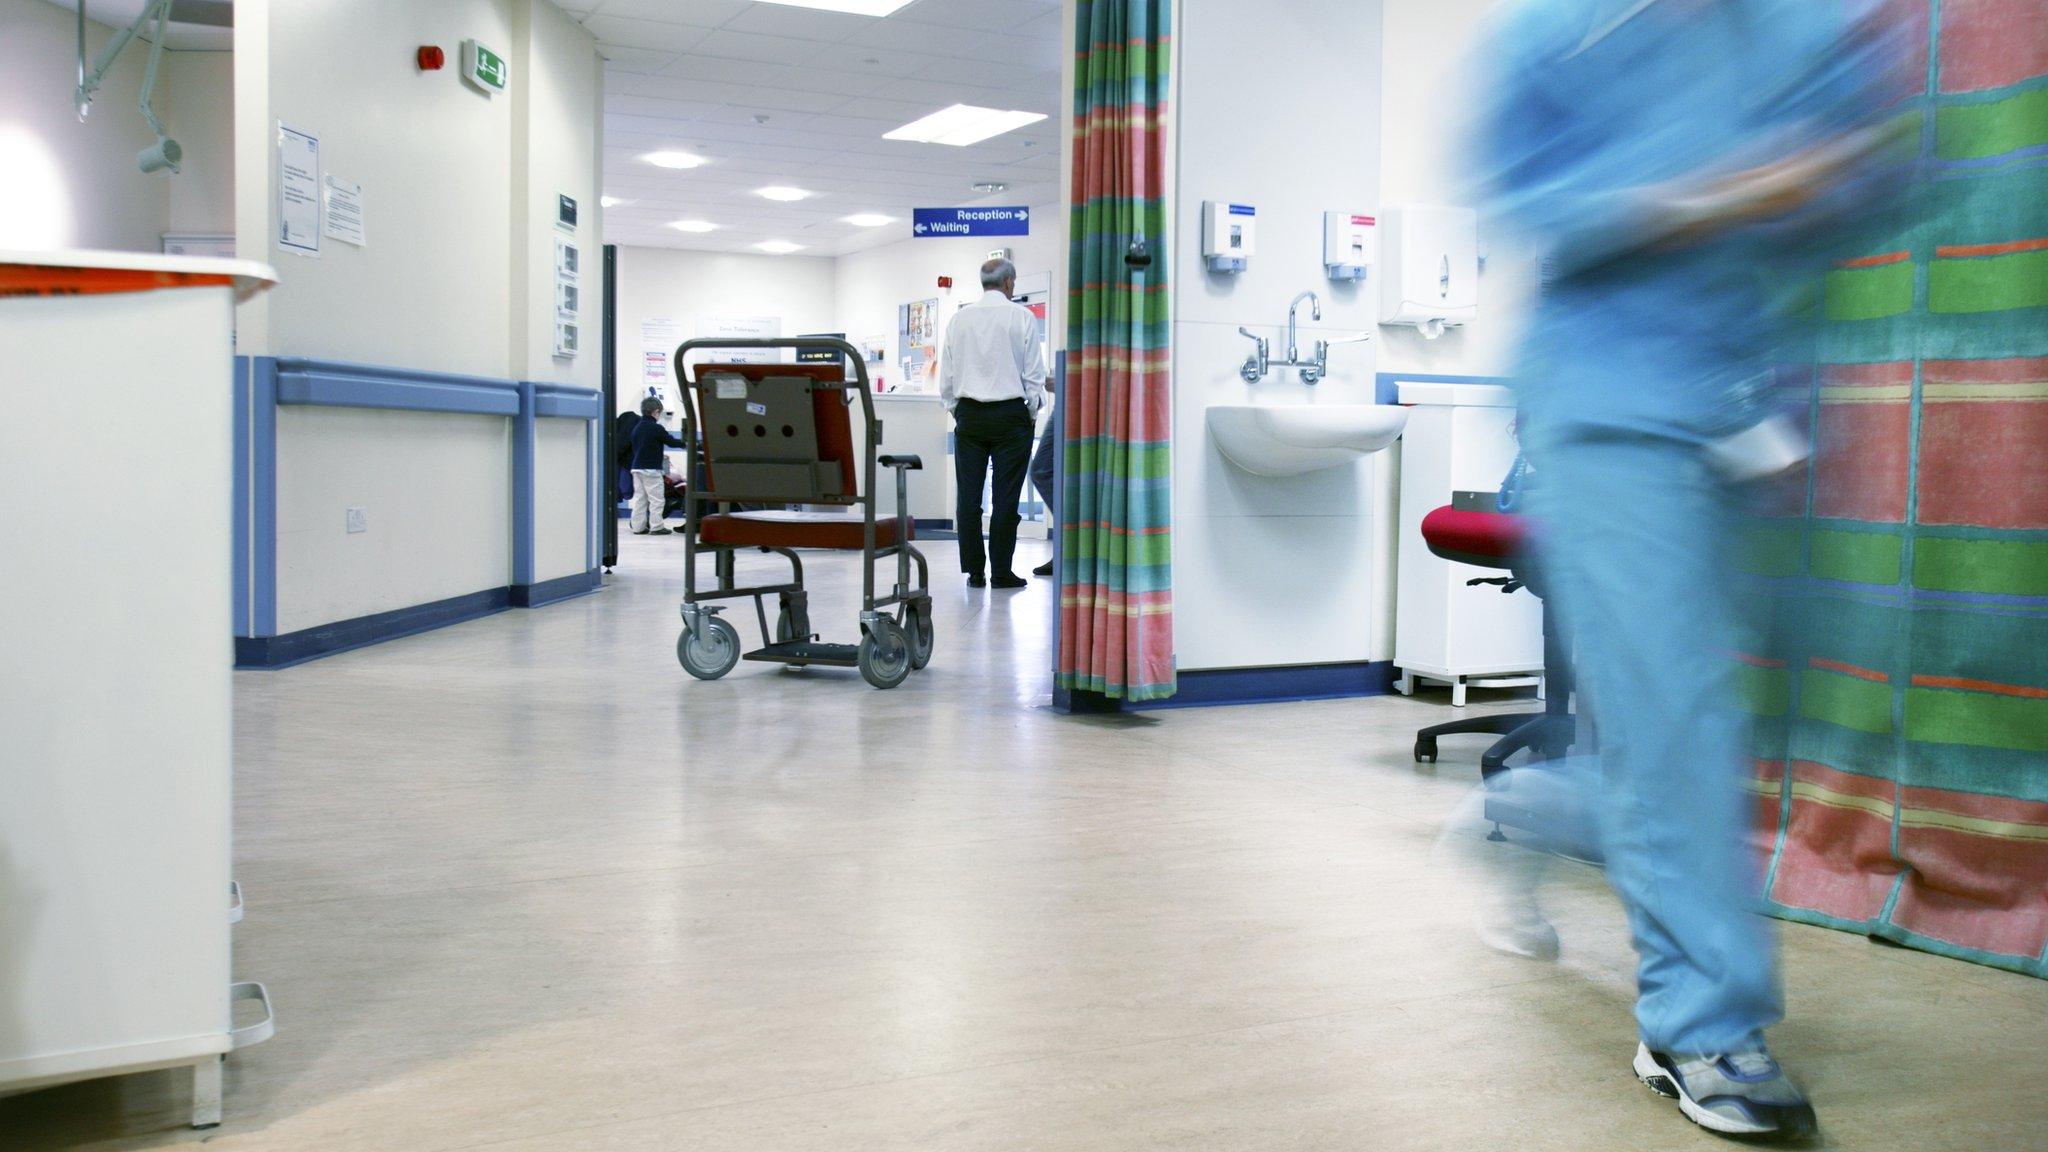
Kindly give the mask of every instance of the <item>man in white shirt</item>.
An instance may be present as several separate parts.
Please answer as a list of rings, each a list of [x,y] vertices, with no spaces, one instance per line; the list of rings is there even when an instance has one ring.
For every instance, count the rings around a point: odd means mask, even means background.
[[[957,520],[961,565],[971,587],[986,586],[985,564],[993,566],[993,585],[999,589],[1022,588],[1028,581],[1012,572],[1021,494],[1031,453],[1035,419],[1045,400],[1047,372],[1035,315],[1012,300],[1017,270],[1008,259],[991,259],[981,267],[982,298],[958,311],[948,326],[941,357],[941,398],[956,420]],[[994,466],[986,552],[981,532],[983,481]]]

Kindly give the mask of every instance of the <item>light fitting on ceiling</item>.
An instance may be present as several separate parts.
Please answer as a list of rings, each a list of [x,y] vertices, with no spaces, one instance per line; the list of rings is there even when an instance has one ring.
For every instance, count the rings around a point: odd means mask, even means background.
[[[600,197],[600,206],[607,209],[619,206],[627,202],[615,197],[607,195]]]
[[[690,153],[677,151],[657,151],[646,154],[641,158],[646,162],[661,168],[677,170],[691,169],[707,163],[704,158]]]
[[[778,255],[789,254],[801,250],[806,246],[782,240],[770,240],[757,243],[754,247],[765,252]]]
[[[876,17],[888,16],[908,4],[911,0],[761,0],[766,3],[857,15]]]
[[[1047,118],[1046,114],[992,109],[963,104],[956,104],[884,134],[885,139],[968,146]]]
[[[999,181],[981,181],[971,185],[974,191],[986,194],[1000,193],[1008,190],[1009,184]]]
[[[706,233],[717,230],[720,226],[708,221],[696,219],[686,219],[671,222],[669,226],[680,231],[688,233]]]
[[[885,215],[873,213],[861,213],[843,217],[844,222],[860,227],[867,228],[879,227],[895,222],[896,218]]]
[[[808,190],[786,186],[770,186],[757,189],[756,194],[769,200],[781,202],[794,202],[803,200],[813,195]]]

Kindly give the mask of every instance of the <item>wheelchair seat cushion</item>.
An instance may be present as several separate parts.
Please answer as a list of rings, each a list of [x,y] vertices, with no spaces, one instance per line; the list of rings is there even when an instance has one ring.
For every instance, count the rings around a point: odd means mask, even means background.
[[[708,546],[775,547],[860,551],[863,547],[863,518],[839,514],[772,510],[711,514],[699,520],[699,543]],[[876,518],[875,541],[877,548],[898,544],[898,522],[893,518]],[[909,535],[915,536],[914,525]]]
[[[1434,509],[1426,515],[1421,525],[1423,539],[1433,554],[1447,560],[1496,569],[1514,569],[1530,545],[1530,523],[1525,516],[1491,511],[1471,511],[1445,506]]]

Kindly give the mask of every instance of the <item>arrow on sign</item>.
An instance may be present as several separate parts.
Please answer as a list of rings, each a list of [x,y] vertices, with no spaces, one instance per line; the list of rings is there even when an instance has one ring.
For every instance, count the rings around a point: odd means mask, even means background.
[[[914,232],[918,235],[923,235],[928,231],[928,227],[925,223],[919,222],[914,227]]]

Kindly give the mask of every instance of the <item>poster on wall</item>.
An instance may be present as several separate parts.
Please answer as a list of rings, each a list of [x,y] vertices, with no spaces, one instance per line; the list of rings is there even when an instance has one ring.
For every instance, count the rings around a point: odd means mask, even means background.
[[[680,398],[675,391],[675,381],[670,372],[670,356],[681,341],[679,322],[671,318],[657,317],[643,320],[641,324],[642,364],[642,381],[640,389],[629,399],[622,393],[620,402],[628,408],[636,409],[640,399],[650,396],[663,400],[665,408],[672,412],[680,412]]]
[[[325,177],[325,235],[358,247],[366,246],[361,184],[356,182],[345,181],[331,174]]]
[[[780,317],[727,317],[699,315],[695,332],[698,338],[773,340],[780,336],[781,321]],[[703,353],[704,363],[775,363],[783,360],[779,349],[729,349]]]
[[[915,394],[936,394],[938,390],[938,348],[936,343],[940,302],[936,297],[899,305],[898,313],[897,367],[899,371],[898,383],[891,391]]]
[[[318,258],[321,245],[320,142],[316,135],[289,126],[278,121],[278,197],[279,247],[285,251]]]

